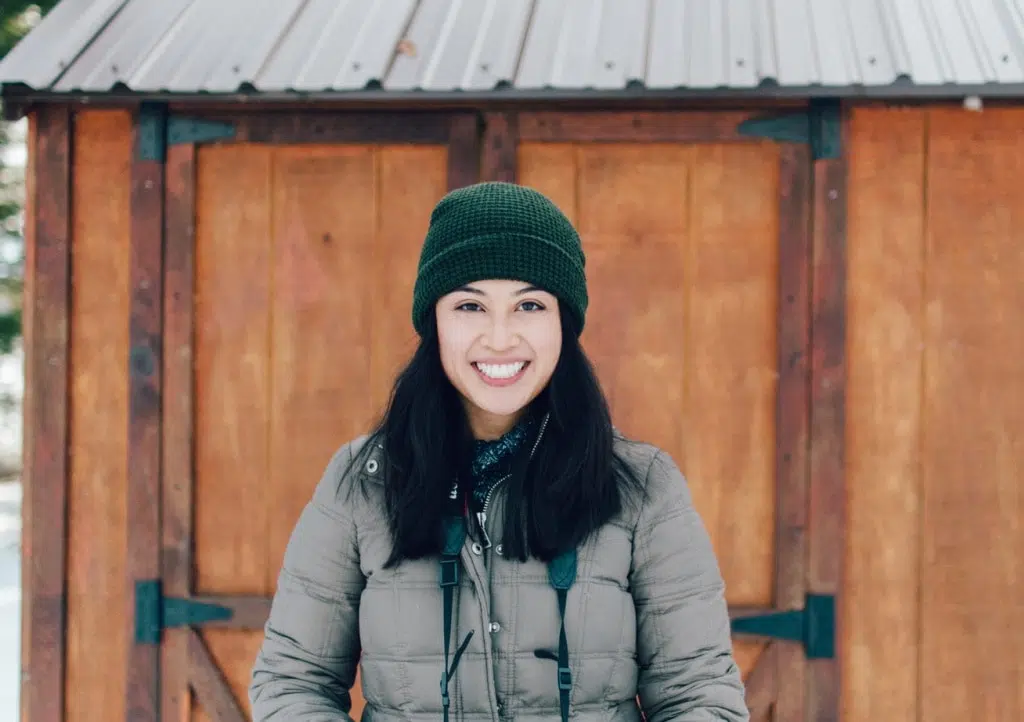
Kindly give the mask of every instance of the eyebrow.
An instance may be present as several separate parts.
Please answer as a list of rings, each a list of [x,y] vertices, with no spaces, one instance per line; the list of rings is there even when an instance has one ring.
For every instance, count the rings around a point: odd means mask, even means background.
[[[461,292],[465,292],[480,296],[486,295],[484,292],[470,285],[465,285],[455,290]],[[539,287],[530,285],[532,286],[527,286],[517,291],[514,295],[518,296],[533,292],[542,291]]]

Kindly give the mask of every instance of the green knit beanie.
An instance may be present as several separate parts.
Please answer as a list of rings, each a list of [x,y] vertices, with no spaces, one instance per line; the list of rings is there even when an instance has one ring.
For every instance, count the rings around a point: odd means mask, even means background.
[[[514,280],[532,284],[556,296],[563,311],[572,314],[582,332],[588,301],[585,273],[585,259],[579,235],[567,217],[546,197],[535,190],[511,183],[487,182],[468,186],[449,192],[434,208],[420,258],[413,296],[412,318],[415,329],[422,335],[425,320],[439,298],[466,284],[487,279]]]

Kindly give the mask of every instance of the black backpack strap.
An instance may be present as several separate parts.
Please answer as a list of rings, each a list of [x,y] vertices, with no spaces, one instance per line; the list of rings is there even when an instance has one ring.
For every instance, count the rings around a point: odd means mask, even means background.
[[[460,657],[467,645],[472,631],[458,650],[450,668],[449,664],[450,642],[453,619],[454,590],[459,585],[459,556],[467,534],[465,519],[461,517],[446,517],[443,523],[444,543],[440,563],[440,585],[443,595],[444,668],[442,672],[440,687],[445,722],[448,722],[450,701],[448,685]]]
[[[557,595],[560,618],[559,643],[557,661],[557,684],[559,692],[561,716],[562,722],[568,722],[570,694],[572,687],[572,679],[568,655],[568,648],[565,627],[565,617],[568,591],[575,581],[577,570],[577,551],[573,549],[557,556],[548,564],[549,580]]]

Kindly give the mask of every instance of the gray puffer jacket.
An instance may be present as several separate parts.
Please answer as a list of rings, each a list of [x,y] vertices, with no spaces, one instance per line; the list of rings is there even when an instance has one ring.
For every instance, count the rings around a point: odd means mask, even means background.
[[[438,559],[406,562],[393,569],[383,568],[391,547],[383,500],[380,450],[346,476],[343,471],[365,440],[364,436],[342,447],[335,455],[291,535],[249,693],[256,722],[334,722],[348,719],[351,687],[360,664],[365,721],[442,720],[443,609]],[[680,470],[668,456],[652,446],[619,439],[617,448],[647,481],[644,503],[602,527],[578,552],[578,575],[568,594],[565,621],[572,681],[569,710],[574,720],[637,722],[642,708],[648,722],[671,720],[744,722],[749,719],[741,677],[733,657],[723,581],[710,542]],[[450,684],[452,720],[557,722],[561,718],[555,660],[536,656],[536,650],[558,651],[560,622],[556,593],[549,583],[547,565],[534,559],[524,563],[501,556],[501,491],[496,492],[487,524],[495,546],[485,551],[469,537],[462,548],[460,584],[456,590],[452,650],[474,631]]]

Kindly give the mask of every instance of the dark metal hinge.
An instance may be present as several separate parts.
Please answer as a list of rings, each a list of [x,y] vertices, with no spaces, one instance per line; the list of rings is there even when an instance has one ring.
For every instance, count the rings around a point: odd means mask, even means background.
[[[153,160],[163,162],[166,157],[167,146],[189,143],[201,143],[233,138],[236,131],[233,123],[172,115],[167,115],[166,106],[159,103],[143,103],[140,107],[137,120],[137,158],[146,161]]]
[[[135,642],[143,644],[159,644],[163,629],[187,626],[198,626],[207,622],[227,620],[233,616],[233,610],[229,607],[182,598],[168,597],[163,595],[160,580],[141,580],[135,584]]]
[[[841,141],[841,108],[837,101],[813,101],[808,110],[792,113],[776,114],[752,118],[739,123],[738,132],[742,135],[769,139],[777,141],[810,144],[813,159],[839,158],[842,152]]]
[[[136,136],[136,154],[138,159],[144,161],[156,161],[163,162],[166,154],[166,131],[167,123],[166,106],[161,103],[142,103],[139,108],[136,120],[137,127]]]
[[[835,596],[810,594],[806,596],[805,608],[798,610],[782,611],[733,619],[731,625],[733,632],[777,639],[801,642],[809,659],[833,658],[835,653]]]
[[[177,116],[170,116],[167,127],[167,144],[171,145],[187,143],[200,143],[232,138],[236,135],[233,123]]]

